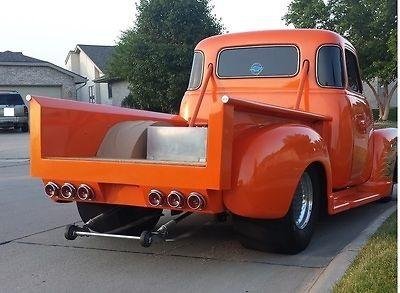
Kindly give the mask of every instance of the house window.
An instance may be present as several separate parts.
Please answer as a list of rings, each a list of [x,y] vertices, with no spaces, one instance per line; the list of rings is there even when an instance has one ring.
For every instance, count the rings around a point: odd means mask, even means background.
[[[89,101],[90,103],[94,103],[95,101],[94,86],[92,85],[88,87],[89,95]]]
[[[110,100],[113,96],[112,91],[112,84],[110,83],[106,84],[108,85],[108,97]]]
[[[341,50],[339,46],[331,45],[325,45],[320,47],[318,51],[317,64],[317,81],[320,86],[327,87],[343,87],[343,82],[342,57]]]
[[[346,61],[347,75],[348,80],[347,89],[352,91],[355,92],[362,93],[362,86],[359,72],[357,59],[355,55],[350,51],[346,49],[345,52]]]

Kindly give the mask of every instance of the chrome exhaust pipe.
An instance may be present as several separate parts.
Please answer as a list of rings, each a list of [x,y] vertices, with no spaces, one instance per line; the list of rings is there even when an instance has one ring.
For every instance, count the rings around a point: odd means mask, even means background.
[[[200,193],[195,192],[191,192],[188,197],[187,199],[187,203],[188,207],[194,210],[200,210],[204,208],[206,203],[203,197]]]
[[[73,185],[69,183],[65,183],[61,188],[61,194],[64,199],[70,199],[74,197],[76,193],[76,189]]]
[[[77,195],[80,200],[89,200],[93,198],[94,194],[94,193],[90,186],[89,186],[85,184],[81,184],[78,188],[77,191]]]
[[[182,208],[184,203],[184,198],[182,194],[178,191],[172,190],[167,197],[167,202],[170,207],[175,208]]]
[[[148,195],[148,201],[150,205],[154,207],[158,207],[162,205],[163,203],[163,197],[164,197],[161,191],[159,191],[154,189],[150,191]]]
[[[45,185],[44,190],[45,194],[50,198],[54,198],[53,197],[58,195],[60,190],[59,186],[55,183],[53,182],[49,182]]]

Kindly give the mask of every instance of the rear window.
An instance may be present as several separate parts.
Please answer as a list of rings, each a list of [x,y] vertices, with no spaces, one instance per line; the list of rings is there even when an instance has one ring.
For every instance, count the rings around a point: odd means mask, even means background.
[[[199,88],[201,84],[203,72],[204,62],[204,56],[202,52],[196,51],[194,54],[190,78],[188,88],[188,90],[195,90]]]
[[[4,94],[0,93],[0,105],[9,105],[7,106],[16,105],[24,105],[24,103],[22,97],[18,94]]]
[[[240,78],[263,77],[287,77],[296,75],[299,68],[299,53],[298,48],[292,45],[286,46],[275,46],[253,47],[231,48],[222,50],[219,55],[217,73],[220,78]]]

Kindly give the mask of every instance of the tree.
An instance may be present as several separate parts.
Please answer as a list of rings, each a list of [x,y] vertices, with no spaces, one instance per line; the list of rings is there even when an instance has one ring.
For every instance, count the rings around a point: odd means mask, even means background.
[[[194,47],[202,39],[213,35],[220,34],[223,29],[221,21],[211,14],[212,8],[207,0],[141,0],[137,6],[137,17],[134,27],[122,33],[121,37],[116,47],[114,55],[109,63],[108,72],[110,76],[122,78],[128,81],[131,93],[123,103],[126,106],[148,110],[173,113],[178,111],[181,98],[186,90],[189,78]]]
[[[302,0],[293,0],[290,4],[287,14],[283,18],[287,24],[292,24],[296,27],[303,28],[319,28],[330,29],[336,31],[349,39],[358,50],[358,55],[363,76],[363,79],[371,89],[377,101],[379,109],[379,118],[383,120],[387,120],[389,112],[390,102],[397,86],[397,6],[395,0],[384,0],[380,1],[368,0],[327,0],[329,1],[315,0],[310,1]],[[377,77],[379,86],[382,90],[374,88],[373,82]],[[396,81],[390,92],[389,90],[389,84]]]

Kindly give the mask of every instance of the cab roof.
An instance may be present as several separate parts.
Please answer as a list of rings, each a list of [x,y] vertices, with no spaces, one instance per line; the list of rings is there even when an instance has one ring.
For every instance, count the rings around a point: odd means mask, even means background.
[[[261,45],[266,44],[290,44],[305,45],[329,43],[336,44],[345,44],[353,48],[355,48],[346,39],[337,33],[328,30],[314,29],[283,29],[281,30],[270,30],[234,33],[223,34],[210,37],[203,40],[197,45],[196,49],[209,48],[219,49],[224,47],[237,46]]]

